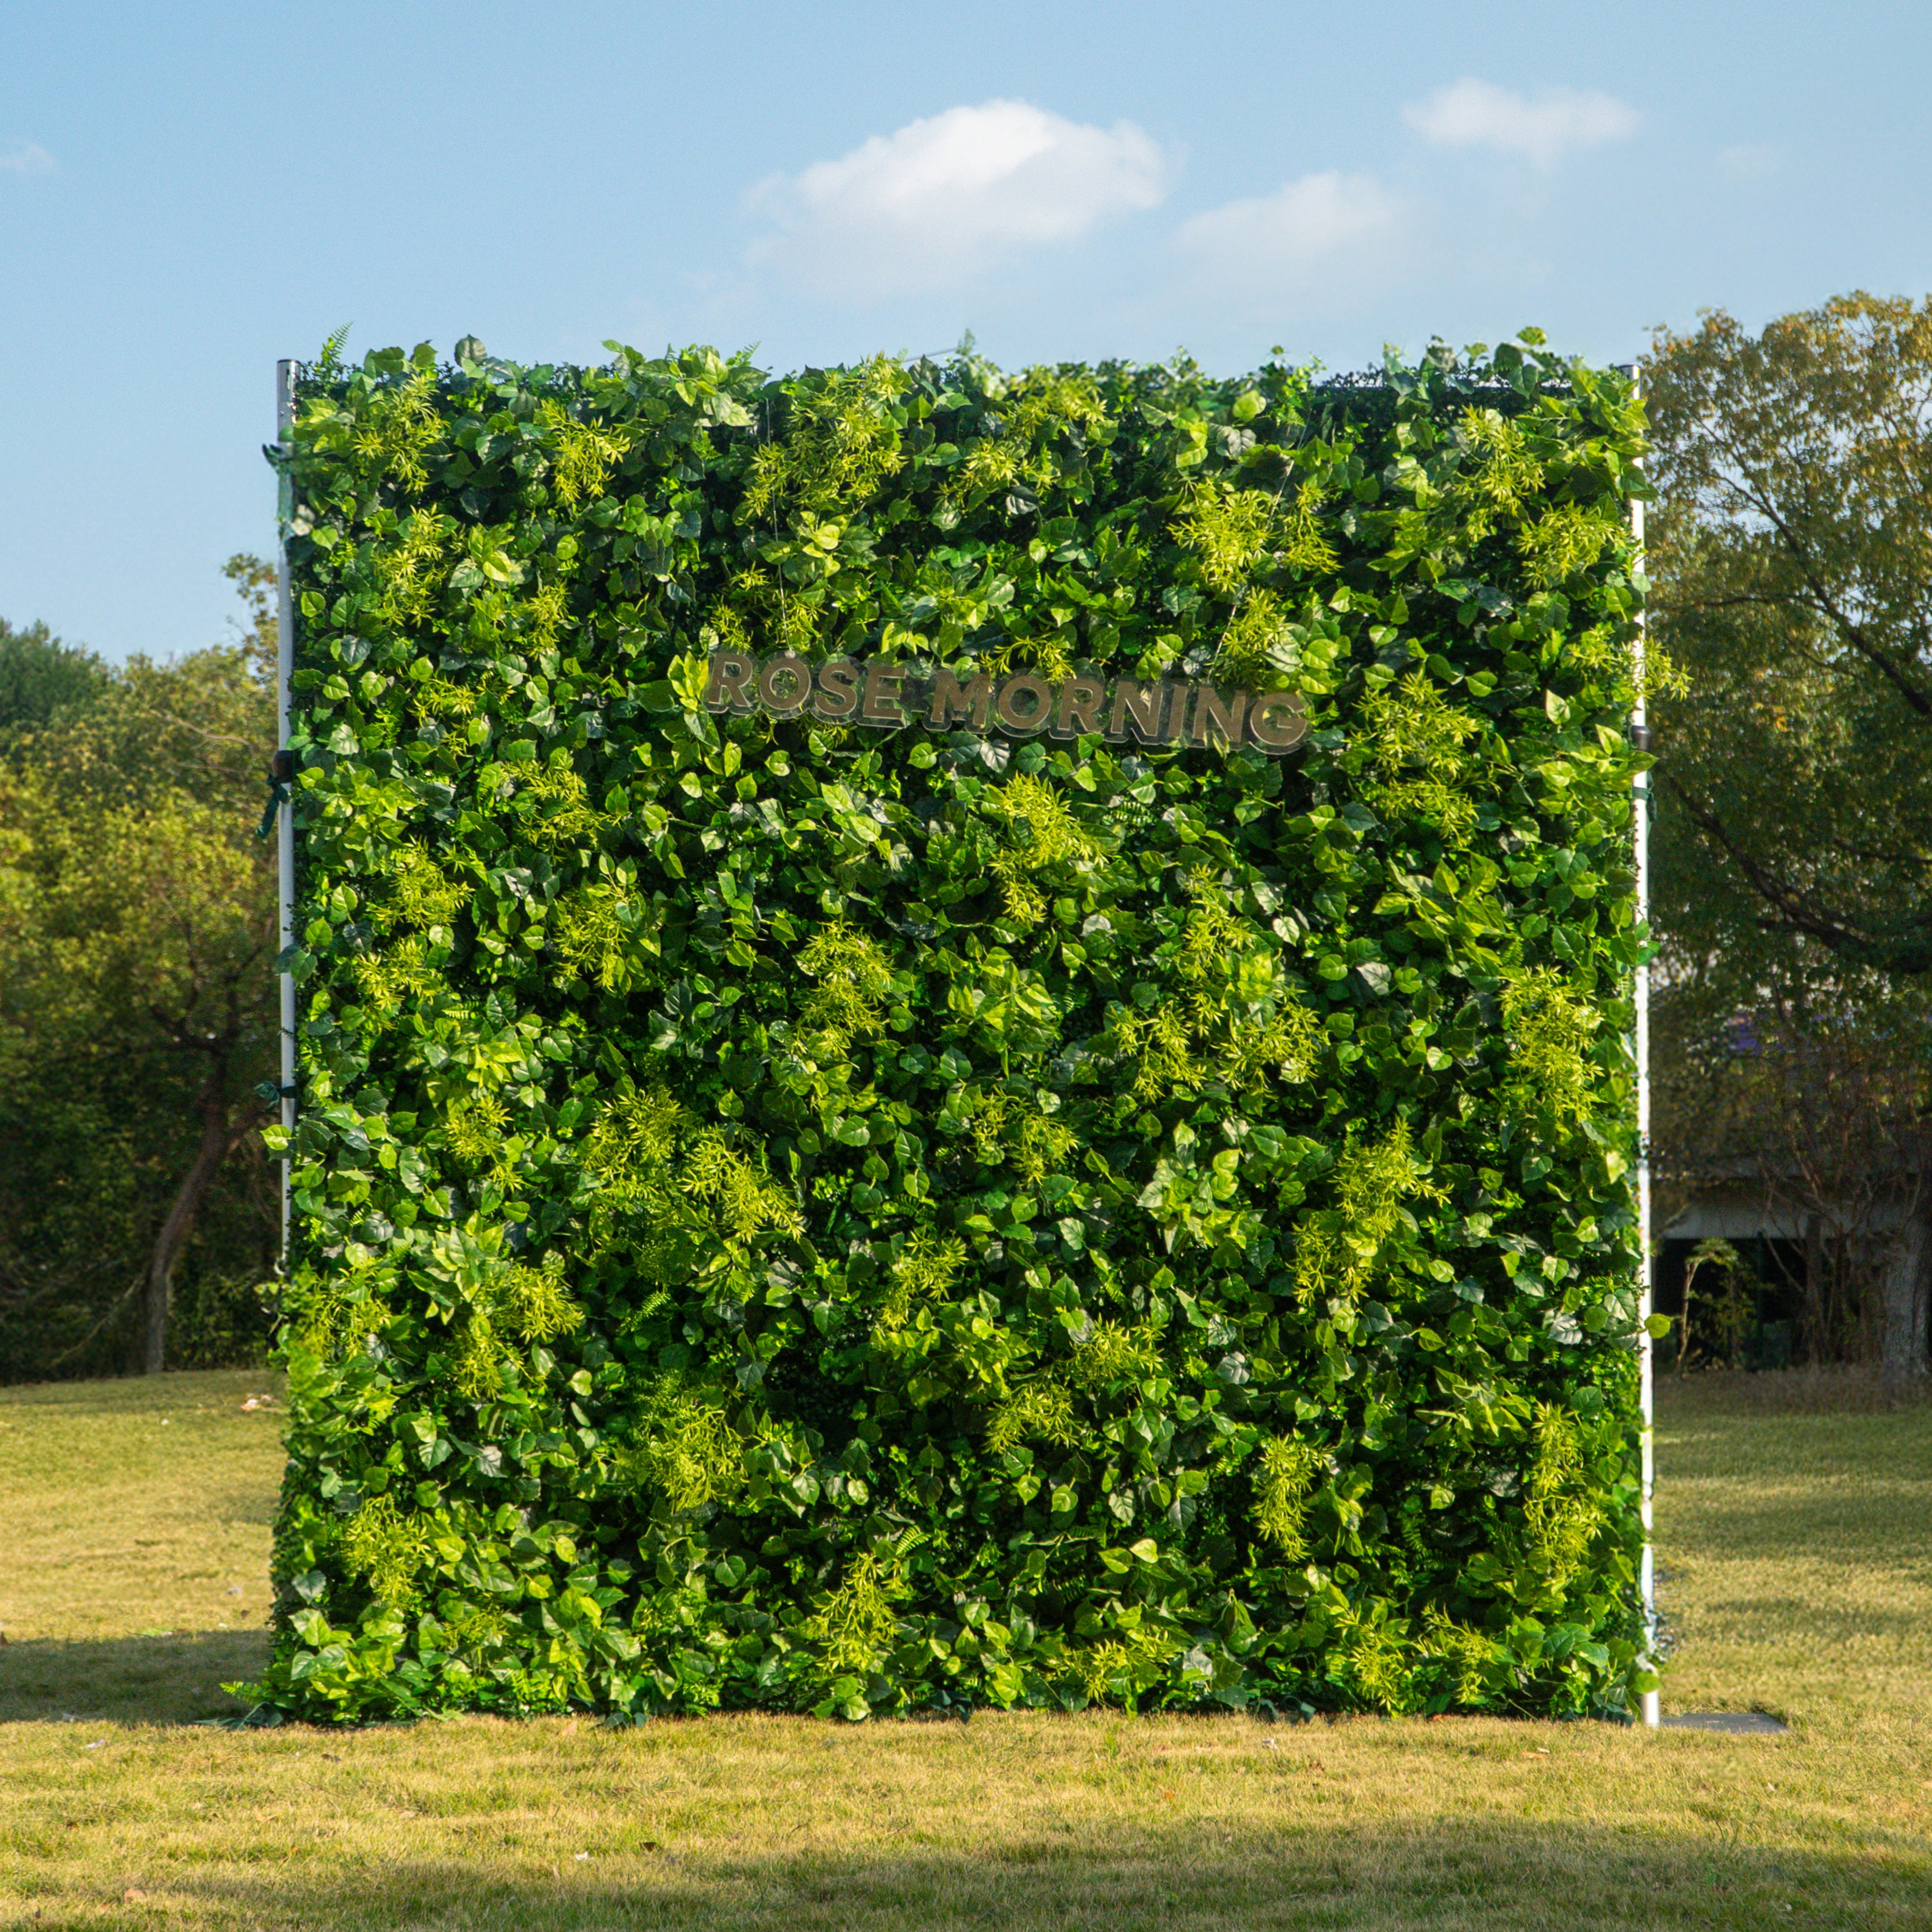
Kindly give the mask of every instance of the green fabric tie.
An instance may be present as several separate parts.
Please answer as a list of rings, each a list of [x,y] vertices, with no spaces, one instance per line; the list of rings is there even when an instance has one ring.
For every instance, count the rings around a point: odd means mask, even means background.
[[[272,832],[278,810],[290,802],[290,794],[286,784],[280,779],[272,777],[268,781],[269,796],[255,833],[258,838],[266,840]]]

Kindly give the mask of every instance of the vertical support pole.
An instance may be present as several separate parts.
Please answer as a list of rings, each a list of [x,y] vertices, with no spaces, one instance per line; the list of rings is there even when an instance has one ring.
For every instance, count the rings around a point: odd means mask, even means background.
[[[288,532],[293,509],[292,476],[285,461],[279,472],[278,514],[278,767],[292,789],[292,771],[289,770],[290,716],[295,639],[294,616],[287,549]],[[296,1120],[296,988],[292,973],[280,974],[280,1123],[292,1133]],[[278,946],[284,953],[294,944],[295,862],[292,800],[278,815]],[[277,442],[285,459],[291,452],[296,363],[285,358],[276,364]],[[286,1153],[281,1163],[282,1260],[286,1266],[290,1224],[290,1160]]]
[[[1641,1421],[1641,1520],[1643,1536],[1640,1576],[1646,1648],[1650,1661],[1655,1660],[1657,1634],[1654,1557],[1654,1346],[1647,1324],[1653,1309],[1654,1279],[1650,1145],[1649,967],[1640,962],[1635,970],[1634,995],[1637,1124],[1637,1184],[1640,1240],[1640,1360]],[[1650,910],[1649,827],[1652,805],[1650,775],[1641,771],[1634,778],[1633,824],[1636,879],[1636,915],[1640,928],[1648,928]],[[1644,693],[1647,665],[1647,616],[1640,611],[1634,656],[1638,692],[1630,722],[1631,740],[1640,749],[1648,747],[1647,708]],[[1643,560],[1645,505],[1640,498],[1631,503],[1632,530],[1640,568]],[[1641,1722],[1654,1729],[1661,1723],[1659,1694],[1654,1690],[1641,1694]],[[1635,390],[1640,382],[1638,364],[1624,367]]]

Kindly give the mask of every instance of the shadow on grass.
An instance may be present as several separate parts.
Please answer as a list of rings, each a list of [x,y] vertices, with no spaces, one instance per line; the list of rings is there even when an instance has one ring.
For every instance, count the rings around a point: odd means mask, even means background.
[[[1869,1570],[1915,1570],[1922,1564],[1932,1537],[1925,1526],[1932,1513],[1932,1478],[1914,1474],[1910,1487],[1920,1492],[1904,1504],[1892,1498],[1845,1497],[1828,1492],[1815,1496],[1762,1502],[1742,1499],[1701,1508],[1696,1530],[1696,1557],[1704,1563],[1729,1561],[1763,1562],[1790,1555]]]
[[[1702,1371],[1682,1377],[1666,1370],[1658,1374],[1654,1393],[1659,1420],[1666,1427],[1681,1421],[1719,1419],[1729,1422],[1762,1417],[1801,1414],[1881,1414],[1923,1408],[1932,1402],[1932,1388],[1922,1380],[1902,1385],[1887,1383],[1876,1368],[1849,1366],[1764,1371]]]
[[[76,1719],[127,1723],[177,1723],[239,1713],[247,1706],[220,1690],[222,1682],[257,1676],[267,1664],[269,1639],[266,1628],[237,1629],[105,1640],[15,1641],[0,1648],[0,1723]]]
[[[1909,1836],[1777,1850],[1673,1833],[1493,1816],[1408,1826],[1366,1820],[1225,1828],[1208,1817],[1155,1830],[1118,1829],[1100,1838],[1008,1832],[1004,1843],[863,1853],[808,1850],[764,1857],[662,1852],[548,1865],[517,1875],[479,1871],[454,1854],[346,1870],[323,1854],[312,1874],[290,1868],[308,1849],[245,1867],[183,1871],[145,1886],[142,1903],[212,1928],[330,1928],[342,1932],[608,1932],[608,1928],[676,1928],[676,1932],[949,1932],[953,1928],[1102,1928],[1112,1932],[1249,1932],[1249,1928],[1576,1928],[1578,1932],[1834,1925],[1877,1932],[1925,1925],[1932,1877],[1923,1841]]]

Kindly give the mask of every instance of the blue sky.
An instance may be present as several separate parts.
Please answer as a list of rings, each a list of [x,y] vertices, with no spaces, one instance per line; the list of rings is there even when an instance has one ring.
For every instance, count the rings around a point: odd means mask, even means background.
[[[1274,344],[1336,368],[1376,360],[1384,341],[1492,340],[1528,322],[1593,359],[1628,360],[1652,328],[1721,305],[1752,324],[1855,286],[1922,296],[1932,285],[1932,148],[1924,140],[1932,14],[1911,6],[1378,4],[921,4],[464,5],[99,4],[0,9],[0,614],[119,656],[181,652],[223,635],[230,602],[220,561],[272,543],[272,364],[352,322],[351,350],[472,334],[517,359],[598,359],[601,343],[754,344],[771,368],[950,346],[966,328],[998,362],[1192,352],[1217,370],[1250,367]]]

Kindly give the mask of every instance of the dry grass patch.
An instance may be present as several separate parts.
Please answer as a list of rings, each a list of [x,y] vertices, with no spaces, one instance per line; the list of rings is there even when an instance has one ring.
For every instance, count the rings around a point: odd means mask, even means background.
[[[1915,1724],[1932,1702],[1932,1404],[1890,1406],[1862,1378],[1798,1373],[1699,1378],[1661,1386],[1657,1432],[1659,1595],[1674,1647],[1664,1690],[1667,1709],[1763,1709],[1810,1730],[1841,1736],[1897,1720]],[[1828,1406],[1834,1385],[1846,1406]]]
[[[157,1378],[0,1388],[0,1720],[72,1714],[176,1720],[238,1709],[218,1683],[254,1674],[266,1659],[267,1572],[272,1519],[283,1466],[280,1407],[243,1407],[278,1386],[266,1370],[163,1375]]]
[[[1696,1384],[1666,1393],[1660,1532],[1678,1649],[1667,1706],[1772,1708],[1794,1724],[1789,1737],[1751,1739],[1477,1720],[1272,1726],[1244,1718],[1007,1716],[850,1728],[778,1718],[727,1717],[610,1731],[574,1718],[513,1724],[476,1718],[354,1732],[209,1731],[152,1721],[174,1688],[94,1679],[82,1723],[0,1723],[0,1924],[512,1932],[638,1927],[742,1932],[940,1932],[970,1927],[1244,1932],[1258,1928],[1918,1928],[1931,1922],[1932,1642],[1922,1623],[1932,1569],[1932,1412],[1800,1413]],[[242,1412],[246,1376],[1,1394],[0,1523],[9,1552],[52,1544],[60,1567],[27,1580],[5,1564],[0,1600],[28,1640],[0,1650],[0,1712],[40,1710],[56,1631],[78,1637],[64,1654],[175,1643],[200,1672],[215,1640],[259,1645],[260,1634],[230,1630],[220,1566],[247,1550],[260,1588],[276,1463],[274,1419]],[[88,1534],[80,1522],[96,1496],[115,1533]],[[183,1631],[172,1640],[135,1637],[148,1623]],[[15,1493],[14,1471],[32,1472],[33,1503]],[[64,1607],[94,1575],[92,1604]]]
[[[1828,1744],[1474,1721],[1270,1726],[1242,1718],[1139,1720],[1091,1714],[838,1730],[795,1719],[734,1717],[611,1732],[570,1719],[515,1725],[472,1718],[417,1730],[195,1735],[147,1730],[28,1726],[14,1742],[4,1828],[11,1901],[23,1922],[80,1925],[120,1919],[218,1928],[711,1928],[790,1932],[822,1928],[1097,1927],[1220,1932],[1251,1927],[1916,1927],[1926,1922],[1928,1805],[1917,1740],[1900,1732],[1862,1750],[1856,1790],[1844,1749]]]

